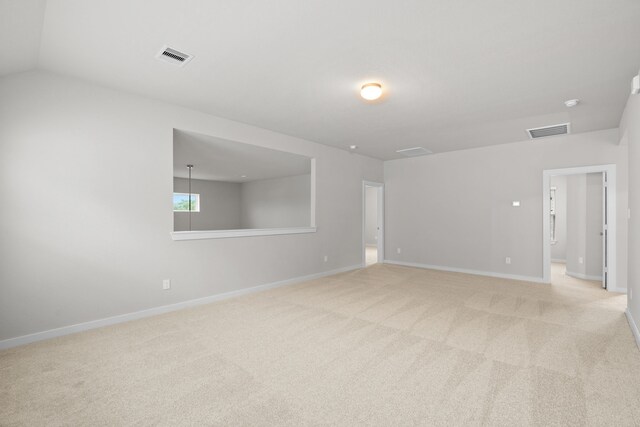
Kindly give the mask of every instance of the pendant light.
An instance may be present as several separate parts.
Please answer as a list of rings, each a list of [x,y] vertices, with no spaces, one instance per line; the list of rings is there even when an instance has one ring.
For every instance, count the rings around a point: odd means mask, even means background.
[[[194,166],[192,164],[188,164],[187,166],[188,170],[188,201],[189,223],[189,231],[192,231],[192,216],[191,218],[192,210],[192,193],[191,189],[192,179],[192,170]]]

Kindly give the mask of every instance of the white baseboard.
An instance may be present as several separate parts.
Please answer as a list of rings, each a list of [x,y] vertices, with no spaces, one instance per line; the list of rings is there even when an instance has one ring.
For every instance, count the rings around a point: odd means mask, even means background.
[[[206,304],[230,298],[265,290],[298,283],[362,268],[360,264],[313,274],[265,284],[238,290],[185,301],[115,316],[62,327],[17,337],[7,339],[0,341],[0,350],[6,349],[26,344],[93,329],[157,315],[182,309]]]
[[[611,287],[606,289],[608,290],[607,291],[620,293],[627,294],[627,288]]]
[[[628,308],[625,311],[629,325],[635,338],[636,343],[639,349],[640,349],[640,332],[637,325],[630,312]]]
[[[442,271],[462,273],[484,276],[508,279],[539,283],[547,283],[540,277],[517,275],[493,272],[482,271],[467,269],[442,266],[430,265],[418,263],[389,260],[384,260],[384,263],[412,267],[437,270]]]
[[[566,275],[576,278],[586,280],[597,281],[601,281],[603,280],[602,276],[593,276],[580,273],[571,272],[567,270]]]
[[[565,263],[566,265],[566,259],[551,259],[551,262],[556,263]]]

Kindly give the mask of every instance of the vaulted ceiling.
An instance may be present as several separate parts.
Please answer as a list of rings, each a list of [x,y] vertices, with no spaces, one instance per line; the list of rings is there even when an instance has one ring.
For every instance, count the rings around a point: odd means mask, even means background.
[[[189,178],[189,170],[186,165],[193,165],[192,172],[192,179],[198,179],[216,181],[234,182],[238,183],[307,174],[311,173],[311,158],[295,154],[237,142],[175,129],[174,134],[173,157],[174,172],[172,176],[180,178]]]
[[[440,152],[526,140],[525,129],[571,121],[573,133],[617,127],[628,95],[630,81],[640,68],[640,2],[636,0],[538,0],[534,1],[370,0],[276,0],[272,1],[150,0],[0,0],[0,75],[37,68],[71,76],[344,149],[355,143],[360,153],[383,159],[397,158],[397,149],[419,146]],[[181,68],[158,60],[154,57],[165,44],[195,56],[189,64]],[[359,97],[359,86],[371,79],[383,83],[384,98],[369,104]],[[572,98],[582,99],[578,106],[567,110],[562,101]]]

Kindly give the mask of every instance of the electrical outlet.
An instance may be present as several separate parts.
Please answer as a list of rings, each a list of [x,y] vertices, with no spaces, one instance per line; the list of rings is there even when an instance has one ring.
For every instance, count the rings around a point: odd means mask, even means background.
[[[578,260],[579,264],[583,264],[584,263],[584,259],[583,257],[579,257]]]
[[[328,262],[328,255],[325,255],[324,257],[324,261],[325,263]]]
[[[163,289],[164,290],[169,290],[171,287],[171,280],[169,279],[164,279],[162,283]]]
[[[397,248],[397,254],[401,254],[401,248]]]
[[[505,259],[505,263],[507,264],[511,264],[511,259],[510,257],[506,257]]]

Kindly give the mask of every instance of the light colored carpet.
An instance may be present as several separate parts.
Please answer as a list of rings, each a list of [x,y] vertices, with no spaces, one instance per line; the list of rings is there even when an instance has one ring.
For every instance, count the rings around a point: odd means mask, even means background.
[[[379,264],[369,268],[159,316],[42,342],[0,352],[0,425],[92,426],[145,425],[295,426],[328,425],[355,426],[468,425],[617,425],[640,425],[640,356],[623,313],[626,297],[572,282],[568,285],[545,285]]]

